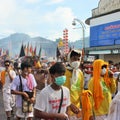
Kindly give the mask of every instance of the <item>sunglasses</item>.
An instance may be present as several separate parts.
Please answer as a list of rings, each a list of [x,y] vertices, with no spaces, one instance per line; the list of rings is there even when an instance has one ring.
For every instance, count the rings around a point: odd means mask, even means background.
[[[5,64],[5,66],[9,66],[9,64]]]

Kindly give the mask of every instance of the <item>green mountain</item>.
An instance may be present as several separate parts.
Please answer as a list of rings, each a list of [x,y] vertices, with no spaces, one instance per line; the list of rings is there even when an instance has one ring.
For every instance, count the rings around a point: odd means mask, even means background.
[[[74,42],[70,42],[69,45],[70,46],[73,48],[79,49],[83,48],[83,40],[77,40]],[[84,40],[85,47],[84,45],[85,48],[89,47],[89,37],[85,37],[85,42]]]
[[[38,54],[40,47],[41,47],[43,55],[50,57],[48,56],[54,56],[55,58],[56,50],[57,43],[51,40],[40,37],[36,37],[32,38],[26,34],[20,33],[17,33],[13,34],[6,38],[0,39],[0,48],[2,48],[6,50],[8,49],[9,50],[9,54],[13,57],[16,55],[19,55],[20,53],[21,46],[22,44],[27,46],[29,42],[29,46],[32,46],[33,50],[34,49],[36,45],[37,49],[37,54]]]
[[[26,34],[22,33],[14,33],[16,34],[11,34],[11,35],[5,38],[1,39],[0,40],[0,48],[2,48],[6,50],[10,50],[9,51],[10,56],[15,57],[13,56],[18,55],[20,54],[20,50],[23,43],[24,47],[25,45],[27,46],[29,42],[29,46],[32,46],[33,50],[34,49],[36,45],[37,49],[37,55],[39,52],[41,46],[42,52],[42,54],[43,56],[52,57],[50,56],[54,57],[56,56],[56,52],[57,44],[59,42],[54,41],[41,37],[35,37],[33,38]],[[83,48],[82,47],[83,40],[82,42],[82,40],[78,40],[74,42],[70,42],[69,45],[72,49],[73,47],[77,49]],[[87,38],[89,37],[85,38],[85,47],[89,47],[89,38]]]

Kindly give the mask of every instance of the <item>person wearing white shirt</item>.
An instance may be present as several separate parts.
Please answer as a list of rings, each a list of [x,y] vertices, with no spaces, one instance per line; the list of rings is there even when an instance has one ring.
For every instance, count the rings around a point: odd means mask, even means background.
[[[71,103],[70,102],[70,96],[69,89],[67,87],[61,86],[65,83],[66,79],[65,73],[65,69],[64,65],[60,62],[58,62],[54,64],[49,70],[50,73],[52,78],[52,84],[51,84],[44,88],[36,98],[36,102],[34,108],[34,115],[36,119],[39,118],[43,120],[57,120],[55,119],[64,120],[68,120],[67,110]]]
[[[5,68],[6,69],[1,72],[1,80],[2,86],[3,98],[4,108],[7,116],[7,120],[10,120],[12,108],[15,106],[15,95],[13,95],[12,96],[11,91],[10,87],[11,89],[11,84],[13,80],[16,76],[16,75],[15,71],[11,68],[10,63],[11,65],[11,61],[10,60],[7,60],[4,62]]]

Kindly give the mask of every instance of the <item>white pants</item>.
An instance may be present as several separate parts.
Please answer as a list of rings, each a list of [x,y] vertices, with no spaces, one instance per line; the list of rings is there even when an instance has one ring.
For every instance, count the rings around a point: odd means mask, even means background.
[[[3,92],[3,99],[4,107],[5,111],[11,111],[13,109],[11,108],[15,106],[15,95],[13,95],[10,93]]]
[[[108,115],[103,115],[99,116],[95,116],[95,120],[106,120],[107,116]]]
[[[69,116],[69,120],[82,120],[82,118],[78,118],[75,116]]]
[[[29,113],[24,113],[22,112],[22,108],[21,107],[17,107],[16,110],[16,116],[22,118],[26,118],[33,117],[33,111]]]

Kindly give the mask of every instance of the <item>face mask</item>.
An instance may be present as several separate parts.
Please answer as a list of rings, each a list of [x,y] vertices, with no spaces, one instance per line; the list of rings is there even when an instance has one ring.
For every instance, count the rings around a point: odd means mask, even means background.
[[[61,77],[56,77],[55,79],[55,83],[59,86],[63,85],[64,84],[66,80],[66,76],[59,76]]]
[[[103,68],[101,71],[101,75],[105,75],[107,70],[105,69],[107,68]]]
[[[115,66],[111,65],[110,68],[113,69],[114,67]]]
[[[79,68],[80,64],[80,61],[75,61],[71,63],[71,67],[75,68]]]

